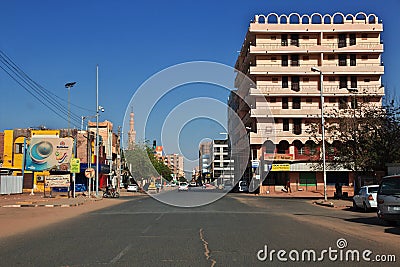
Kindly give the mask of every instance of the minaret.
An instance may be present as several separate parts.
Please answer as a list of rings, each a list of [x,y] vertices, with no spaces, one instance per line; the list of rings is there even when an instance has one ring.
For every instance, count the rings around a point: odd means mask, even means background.
[[[128,150],[133,150],[135,145],[136,133],[136,131],[134,129],[134,117],[133,108],[130,114],[130,129],[128,135]]]

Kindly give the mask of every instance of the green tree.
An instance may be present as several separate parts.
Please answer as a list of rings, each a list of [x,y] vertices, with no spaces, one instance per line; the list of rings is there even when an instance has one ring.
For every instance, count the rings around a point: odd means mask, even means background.
[[[146,179],[158,177],[161,175],[163,178],[169,181],[172,179],[171,174],[172,172],[168,166],[167,166],[160,160],[154,155],[153,149],[146,144],[136,144],[133,150],[127,150],[123,153],[129,166],[131,166],[132,174],[136,180],[142,178]]]
[[[373,171],[386,171],[386,163],[396,163],[400,162],[400,142],[396,141],[400,139],[400,109],[392,102],[383,106],[374,106],[368,105],[368,102],[361,104],[357,107],[352,109],[348,109],[334,110],[326,115],[326,122],[325,129],[327,138],[325,138],[333,144],[326,143],[326,158],[329,164],[346,168],[359,173],[367,173]],[[308,133],[320,143],[319,123],[314,123],[309,125]]]

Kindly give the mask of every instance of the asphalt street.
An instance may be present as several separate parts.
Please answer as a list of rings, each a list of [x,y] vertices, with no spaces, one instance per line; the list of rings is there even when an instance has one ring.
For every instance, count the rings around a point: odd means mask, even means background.
[[[318,259],[323,257],[324,265],[333,266],[341,265],[356,266],[398,266],[392,262],[367,262],[361,257],[364,250],[372,250],[367,258],[374,260],[376,255],[385,257],[393,255],[400,261],[400,228],[381,225],[376,219],[375,213],[364,213],[347,210],[339,210],[313,205],[306,199],[286,199],[259,197],[237,194],[230,194],[210,204],[201,207],[181,208],[164,204],[151,198],[124,197],[120,204],[100,210],[94,211],[41,229],[37,231],[0,239],[0,250],[1,266],[188,266],[226,266],[307,265],[320,266]],[[169,192],[169,197],[175,196],[178,202],[185,201],[192,194],[198,194],[202,192],[175,192]],[[349,260],[345,260],[348,250],[358,250],[361,261]],[[314,261],[311,250],[317,254]]]

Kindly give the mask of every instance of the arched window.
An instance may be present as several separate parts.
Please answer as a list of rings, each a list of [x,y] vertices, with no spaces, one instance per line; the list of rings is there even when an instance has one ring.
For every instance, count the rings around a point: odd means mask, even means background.
[[[322,18],[321,14],[317,13],[315,13],[311,15],[311,23],[314,24],[321,24],[322,22]]]

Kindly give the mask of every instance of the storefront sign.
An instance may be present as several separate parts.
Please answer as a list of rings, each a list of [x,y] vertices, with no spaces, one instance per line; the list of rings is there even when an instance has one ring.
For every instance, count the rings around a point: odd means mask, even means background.
[[[272,164],[271,172],[272,171],[290,171],[290,164]]]
[[[69,187],[70,185],[70,176],[69,174],[66,174],[62,175],[54,175],[46,176],[45,179],[45,183],[46,187]]]
[[[293,160],[293,154],[270,154],[264,153],[264,160]]]

